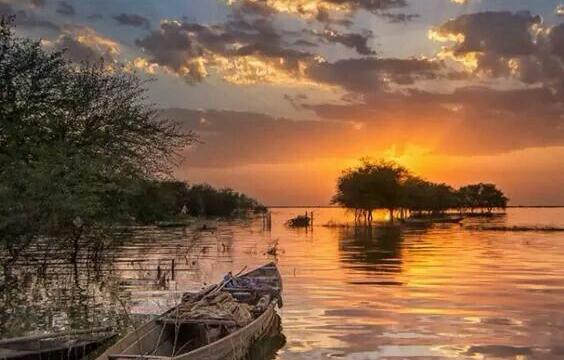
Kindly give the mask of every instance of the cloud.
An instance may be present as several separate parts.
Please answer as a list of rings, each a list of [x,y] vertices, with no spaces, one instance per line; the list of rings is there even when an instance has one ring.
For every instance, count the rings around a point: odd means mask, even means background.
[[[0,15],[6,16],[15,15],[15,25],[27,28],[42,28],[54,30],[59,30],[59,26],[48,20],[37,17],[34,13],[29,12],[25,10],[17,10],[13,8],[10,4],[6,3],[0,2]]]
[[[552,53],[557,56],[564,61],[564,23],[559,25],[552,28],[549,33],[550,44]]]
[[[150,28],[150,21],[146,18],[139,15],[122,13],[113,17],[116,22],[121,25],[136,27],[146,28],[146,29]]]
[[[463,87],[449,93],[436,93],[424,91],[412,90],[399,93],[381,93],[366,97],[362,102],[350,104],[325,104],[303,105],[326,119],[346,121],[357,121],[380,128],[382,132],[391,134],[397,144],[410,143],[430,148],[437,153],[455,155],[494,154],[534,147],[555,146],[564,146],[564,97],[544,87],[515,90],[496,90],[485,87]]]
[[[184,78],[189,82],[200,82],[207,77],[210,68],[221,74],[225,80],[240,84],[262,82],[281,82],[290,83],[298,81],[306,62],[311,61],[311,54],[290,47],[279,32],[275,30],[270,22],[263,19],[246,20],[238,17],[220,25],[205,25],[193,23],[182,23],[175,21],[163,21],[158,29],[153,31],[145,37],[136,41],[136,45],[144,49],[148,56],[147,63],[155,64]]]
[[[343,45],[349,48],[355,49],[358,54],[365,55],[372,55],[376,52],[369,47],[368,42],[374,35],[370,32],[365,33],[367,34],[351,33],[341,33],[337,31],[328,28],[321,32],[313,31],[312,30],[312,34],[322,41],[326,43],[338,43]]]
[[[548,86],[559,87],[564,80],[564,72],[562,36],[562,25],[551,27],[542,24],[542,19],[538,16],[533,16],[528,11],[514,12],[485,12],[463,15],[449,21],[435,28],[431,33],[431,38],[449,43],[438,55],[445,59],[452,59],[461,64],[469,72],[475,75],[488,78],[506,77],[518,79],[527,84],[542,83]]]
[[[195,130],[201,137],[202,143],[190,149],[186,157],[184,166],[207,167],[221,167],[271,163],[296,163],[306,158],[310,159],[337,156],[347,156],[359,151],[369,139],[358,131],[352,123],[309,120],[293,120],[282,118],[275,118],[267,115],[247,112],[207,110],[203,111],[179,109],[168,109],[162,113],[164,117],[180,122],[186,128]],[[335,146],[343,142],[350,143],[348,147]]]
[[[307,69],[307,75],[313,80],[322,83],[338,86],[348,91],[362,93],[370,93],[387,89],[391,83],[405,85],[412,84],[419,79],[431,79],[436,78],[441,66],[439,62],[415,58],[409,59],[381,58],[371,57],[369,58],[355,58],[340,60],[333,63],[325,62],[321,62],[313,65]]]
[[[68,16],[74,16],[76,12],[73,6],[65,1],[59,1],[58,4],[56,12],[63,15]]]
[[[438,75],[441,66],[440,62],[423,59],[384,59],[373,57],[354,58],[341,60],[331,63],[311,51],[320,43],[329,44],[341,44],[356,51],[360,55],[374,55],[374,51],[369,47],[368,42],[373,36],[372,32],[356,33],[343,33],[327,27],[323,30],[295,31],[279,30],[274,27],[272,22],[263,18],[248,18],[235,15],[226,23],[211,25],[173,21],[163,21],[158,29],[136,41],[136,45],[142,48],[147,55],[133,62],[141,69],[151,72],[158,68],[179,75],[191,83],[203,81],[212,73],[217,73],[226,81],[236,84],[273,83],[288,86],[338,87],[351,91],[359,92],[385,88],[390,84],[407,85],[421,79],[431,79]]]
[[[328,14],[346,15],[350,15],[360,10],[367,11],[374,14],[379,14],[386,10],[402,8],[407,6],[406,0],[307,0],[227,0],[230,5],[239,7],[245,11],[252,11],[262,14],[285,13],[298,16],[303,18],[316,20],[324,22],[334,19]]]
[[[226,167],[259,164],[286,164],[332,158],[356,158],[368,154],[377,154],[394,147],[398,151],[411,147],[420,148],[437,155],[467,156],[500,154],[529,148],[564,146],[563,100],[547,89],[541,88],[518,90],[494,90],[482,87],[464,87],[449,93],[440,94],[422,91],[410,91],[402,93],[381,93],[368,98],[364,103],[348,104],[318,104],[309,106],[324,120],[292,120],[254,113],[213,110],[199,110],[167,109],[164,116],[181,122],[184,126],[197,132],[202,136],[202,143],[188,152],[186,167]],[[301,96],[285,96],[286,100],[301,105],[309,99]]]
[[[118,43],[111,39],[98,34],[94,29],[86,26],[66,26],[60,35],[53,43],[55,48],[65,51],[65,55],[74,62],[80,62],[84,61],[95,62],[102,60],[108,65],[115,63],[117,57],[120,53],[121,49]]]
[[[482,52],[490,52],[505,56],[529,55],[534,49],[533,37],[530,31],[531,25],[540,23],[541,19],[537,16],[533,17],[528,11],[514,13],[508,12],[485,12],[463,15],[448,21],[435,29],[436,39],[455,39],[456,43],[451,49],[455,56],[462,56],[469,53]]]
[[[418,14],[395,13],[388,12],[381,12],[380,16],[386,19],[388,19],[389,22],[394,23],[405,23],[410,22],[420,17],[420,15]]]

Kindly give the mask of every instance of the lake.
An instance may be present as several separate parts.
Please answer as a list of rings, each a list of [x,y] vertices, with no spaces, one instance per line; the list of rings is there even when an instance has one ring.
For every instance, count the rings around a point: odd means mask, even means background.
[[[283,224],[290,218],[304,213],[305,209],[276,209],[272,210],[272,229],[266,230],[261,219],[220,222],[216,231],[200,231],[146,227],[135,228],[123,243],[112,251],[84,252],[76,266],[68,263],[63,252],[48,253],[48,244],[31,250],[12,270],[17,281],[2,292],[0,334],[4,337],[55,329],[78,328],[103,324],[123,325],[163,311],[174,304],[184,291],[197,290],[205,283],[218,282],[228,270],[234,272],[273,260],[277,261],[284,278],[284,306],[280,311],[285,342],[261,355],[266,359],[477,359],[564,359],[564,232],[520,232],[479,230],[480,226],[564,226],[564,208],[511,208],[506,215],[489,218],[476,217],[465,219],[462,224],[437,224],[429,227],[377,226],[370,230],[344,226],[325,227],[324,224],[344,224],[352,222],[352,215],[338,208],[307,209],[314,212],[314,226],[310,229],[290,229]],[[266,255],[267,249],[274,246],[278,249],[276,256]],[[383,220],[385,214],[379,212],[375,218]]]

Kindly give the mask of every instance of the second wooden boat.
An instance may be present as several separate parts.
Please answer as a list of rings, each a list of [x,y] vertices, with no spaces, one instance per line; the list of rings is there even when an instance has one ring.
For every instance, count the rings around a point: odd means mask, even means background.
[[[239,276],[227,275],[223,281],[200,292],[186,296],[179,305],[130,333],[100,356],[97,360],[128,360],[137,359],[160,360],[207,360],[236,359],[244,357],[253,343],[265,336],[275,324],[277,317],[276,308],[282,306],[281,298],[282,284],[281,276],[275,264],[270,263]]]
[[[0,340],[0,359],[21,360],[68,360],[81,359],[94,350],[111,339],[115,334],[111,328],[104,327],[84,330],[75,330],[71,331],[14,338]]]

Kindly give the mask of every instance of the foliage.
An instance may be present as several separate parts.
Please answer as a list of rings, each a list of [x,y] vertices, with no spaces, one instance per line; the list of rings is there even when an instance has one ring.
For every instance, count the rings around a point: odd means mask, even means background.
[[[228,188],[220,189],[215,189],[207,184],[198,184],[189,187],[186,195],[183,199],[189,214],[195,216],[218,216],[222,217],[235,215],[238,212],[245,212],[249,211],[258,212],[263,212],[265,207],[252,198]]]
[[[345,170],[337,182],[337,191],[331,202],[347,208],[355,209],[355,219],[358,223],[363,216],[365,222],[371,223],[373,210],[379,208],[387,209],[390,213],[390,218],[393,222],[394,212],[397,209],[408,210],[412,215],[420,215],[424,213],[439,214],[451,209],[473,209],[481,208],[490,213],[496,208],[504,209],[507,205],[508,200],[501,191],[492,184],[478,184],[465,186],[456,191],[447,184],[433,183],[418,177],[409,174],[408,170],[396,164],[382,161],[378,162],[363,160],[359,167]]]
[[[0,28],[0,241],[14,255],[36,236],[47,236],[62,244],[79,237],[90,228],[108,225],[120,220],[126,215],[123,200],[139,180],[164,175],[179,159],[179,151],[195,139],[193,133],[180,131],[175,124],[165,120],[159,120],[153,107],[146,104],[144,83],[133,74],[114,68],[110,69],[102,64],[74,64],[64,59],[61,52],[44,50],[41,43],[15,37],[9,20],[2,18]]]
[[[505,209],[509,199],[493,184],[488,184],[480,183],[465,186],[460,188],[457,193],[459,200],[460,208],[470,209],[471,213],[476,209],[486,209],[489,214],[495,209]]]
[[[216,189],[206,184],[189,185],[185,182],[175,181],[145,181],[140,183],[126,201],[131,215],[135,221],[146,224],[173,219],[185,212],[185,215],[194,216],[226,217],[248,212],[261,212],[265,208],[255,200],[230,189]]]
[[[393,212],[401,204],[403,195],[402,188],[402,184],[408,175],[408,171],[404,168],[394,163],[381,161],[375,162],[363,158],[361,166],[357,168],[345,170],[338,181],[337,188],[337,193],[332,200],[332,204],[338,204],[345,207],[361,210],[360,215],[357,211],[356,216],[361,215],[365,216],[368,222],[372,222],[372,213],[374,209],[383,208],[390,210],[390,218],[393,219]]]

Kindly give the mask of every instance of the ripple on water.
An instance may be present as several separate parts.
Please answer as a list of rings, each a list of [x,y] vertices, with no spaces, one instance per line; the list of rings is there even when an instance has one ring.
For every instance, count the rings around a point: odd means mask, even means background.
[[[317,226],[307,232],[288,228],[283,225],[288,218],[303,213],[303,209],[274,209],[272,231],[264,231],[261,220],[221,223],[214,234],[175,229],[135,228],[132,237],[114,252],[105,256],[95,269],[85,253],[76,277],[72,267],[59,257],[46,259],[50,267],[42,275],[33,259],[16,269],[17,285],[5,293],[0,320],[0,331],[5,334],[53,327],[77,327],[119,320],[124,313],[145,314],[160,313],[177,302],[182,292],[198,290],[203,284],[219,281],[226,271],[236,271],[272,260],[277,261],[284,278],[284,308],[280,311],[286,343],[276,357],[283,360],[341,358],[362,360],[371,359],[564,359],[564,317],[564,233],[523,233],[480,231],[455,225],[444,225],[422,229],[387,227],[369,230],[350,227],[329,228]],[[564,209],[509,209],[507,216],[490,219],[473,218],[468,220],[468,226],[480,226],[494,220],[496,226],[541,226],[545,225],[564,226]],[[351,217],[339,209],[314,209],[318,226],[333,220],[336,224],[349,221]],[[280,250],[277,257],[266,256],[266,249],[277,241]],[[175,262],[175,273],[172,279],[172,258]]]

